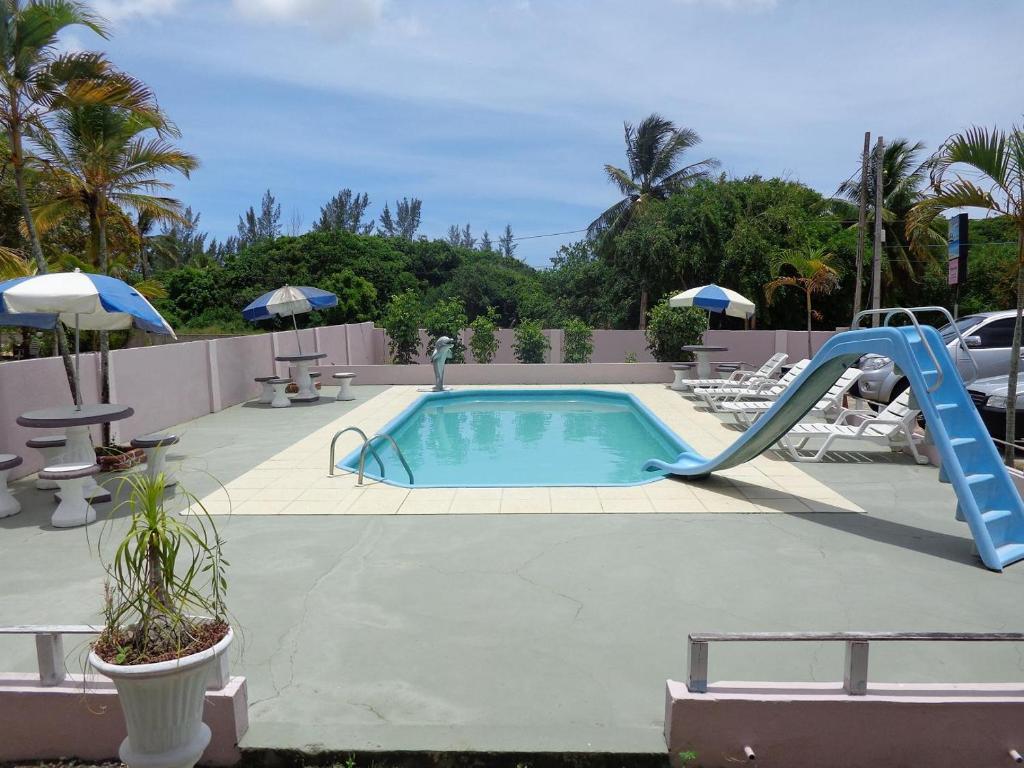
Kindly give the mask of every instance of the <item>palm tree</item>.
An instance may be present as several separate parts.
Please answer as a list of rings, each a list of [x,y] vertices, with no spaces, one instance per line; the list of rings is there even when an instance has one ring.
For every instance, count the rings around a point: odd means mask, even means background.
[[[788,251],[773,261],[771,273],[775,279],[765,285],[766,300],[771,304],[779,289],[785,287],[795,287],[804,292],[807,318],[807,333],[808,357],[813,357],[812,342],[812,320],[817,315],[812,306],[812,296],[830,294],[839,284],[839,274],[834,265],[834,254],[826,252],[825,248],[808,246],[801,250]]]
[[[112,265],[108,245],[108,230],[112,219],[128,229],[135,228],[125,209],[159,220],[182,221],[182,205],[177,199],[153,193],[169,189],[172,185],[160,177],[169,171],[179,172],[186,176],[199,165],[196,157],[175,147],[165,137],[181,135],[160,111],[136,112],[108,105],[69,106],[57,113],[54,133],[40,138],[41,156],[55,188],[51,200],[34,208],[32,212],[41,232],[70,216],[85,216],[90,234],[89,257],[101,273],[110,274]],[[109,345],[107,332],[100,332],[102,401],[109,401],[108,362]]]
[[[1009,466],[1013,465],[1014,458],[1016,403],[1024,306],[1024,128],[1014,125],[1007,131],[976,126],[952,136],[944,142],[934,157],[931,175],[933,194],[915,205],[910,214],[909,225],[912,229],[929,228],[939,215],[946,211],[967,207],[982,208],[995,215],[1009,217],[1017,230],[1018,239],[1017,284],[1017,316],[1014,328],[1009,373],[1004,461]]]
[[[628,171],[609,164],[604,165],[608,177],[618,188],[623,198],[606,210],[588,226],[587,237],[598,242],[599,249],[607,257],[612,251],[616,236],[627,228],[649,200],[664,200],[675,191],[708,177],[711,170],[718,166],[718,161],[710,158],[680,167],[679,163],[684,153],[698,145],[701,139],[693,129],[677,128],[671,121],[653,113],[636,126],[625,122],[624,131]],[[648,279],[641,269],[640,328],[645,328],[649,286]]]
[[[59,54],[57,47],[58,35],[68,27],[83,26],[105,38],[107,33],[102,20],[88,9],[85,4],[74,0],[0,0],[0,126],[7,135],[10,147],[8,161],[12,168],[31,253],[41,274],[49,270],[31,213],[25,175],[27,156],[25,140],[42,136],[48,132],[47,118],[55,108],[71,101],[82,103],[118,103],[129,107],[149,102],[149,92],[136,80],[113,69],[102,54],[83,52]],[[64,330],[58,325],[57,339],[73,398],[77,399],[73,367]]]
[[[907,139],[899,138],[889,143],[884,150],[882,160],[882,225],[885,232],[882,264],[884,280],[889,284],[901,284],[906,287],[919,281],[927,263],[936,259],[939,251],[934,247],[945,244],[941,234],[930,228],[924,228],[911,233],[906,225],[911,208],[924,198],[923,187],[927,184],[930,159],[921,157],[926,145],[920,141],[912,143]],[[834,201],[842,206],[844,215],[855,218],[861,192],[861,174],[857,172],[856,177],[843,182],[837,190],[838,199]],[[878,165],[877,152],[869,154],[866,193],[869,208],[873,211]]]

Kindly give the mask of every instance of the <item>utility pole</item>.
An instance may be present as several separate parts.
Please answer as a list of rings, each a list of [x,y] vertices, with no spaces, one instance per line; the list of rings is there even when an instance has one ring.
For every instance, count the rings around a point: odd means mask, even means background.
[[[881,294],[882,226],[883,192],[884,138],[879,136],[876,147],[875,209],[872,275],[872,309],[877,311],[873,316],[873,326],[877,327],[880,323],[880,316],[877,312],[881,305]]]
[[[867,194],[869,167],[870,132],[865,132],[862,156],[862,166],[859,201],[858,232],[856,254],[856,277],[853,312],[853,317],[862,310],[863,271],[867,216]]]

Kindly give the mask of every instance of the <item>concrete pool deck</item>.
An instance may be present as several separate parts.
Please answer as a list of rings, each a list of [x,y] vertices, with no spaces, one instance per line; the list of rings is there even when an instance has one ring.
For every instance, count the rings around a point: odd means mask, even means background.
[[[684,677],[687,632],[772,630],[1017,631],[1024,565],[989,573],[970,552],[969,532],[953,519],[955,501],[950,487],[937,483],[937,470],[884,450],[837,454],[828,464],[798,466],[767,456],[764,465],[784,467],[831,493],[818,512],[729,508],[748,498],[741,478],[711,488],[699,511],[651,513],[638,497],[605,507],[600,495],[582,510],[561,515],[549,492],[549,514],[454,514],[410,514],[239,514],[219,518],[231,566],[229,599],[241,637],[232,659],[234,672],[248,676],[251,726],[242,746],[285,749],[663,752],[664,680]],[[0,562],[4,562],[0,624],[92,623],[100,616],[103,574],[96,547],[106,550],[119,522],[59,531],[48,526],[53,501],[25,480],[13,484],[25,511],[0,521]],[[214,476],[228,485],[340,420],[359,418],[363,405],[401,396],[401,388],[356,387],[357,401],[272,410],[244,404],[181,426],[175,455],[188,456],[181,479],[202,497],[215,491]],[[1024,679],[1020,647],[910,644],[872,651],[871,680],[1009,682]],[[812,645],[715,648],[712,679],[834,680],[841,678],[842,648]],[[34,671],[34,647],[28,638],[0,638],[0,666],[6,671]],[[721,446],[736,434],[713,417],[698,413],[678,430],[698,450],[714,451],[691,433],[696,422]],[[80,670],[85,650],[67,643],[69,669]],[[687,401],[663,389],[665,400],[687,413]],[[279,480],[305,469],[281,467]],[[847,503],[865,512],[849,511],[832,503]],[[325,481],[326,461],[315,472]]]

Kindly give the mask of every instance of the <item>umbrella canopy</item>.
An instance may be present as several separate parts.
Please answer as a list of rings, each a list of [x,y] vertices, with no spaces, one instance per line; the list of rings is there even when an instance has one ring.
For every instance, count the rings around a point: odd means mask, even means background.
[[[66,325],[88,330],[117,330],[135,327],[154,333],[174,336],[173,330],[160,314],[140,293],[123,281],[107,276],[76,271],[53,273],[11,279],[0,283],[0,316],[17,324],[30,325],[29,321],[21,324],[14,315],[26,313],[58,316]]]
[[[77,395],[76,406],[81,407],[79,379],[79,330],[121,330],[134,326],[153,333],[175,336],[173,330],[160,314],[140,293],[123,281],[107,276],[81,272],[77,269],[73,272],[52,273],[11,279],[0,283],[0,317],[9,323],[31,327],[54,327],[58,317],[64,324],[75,327],[75,387]],[[38,325],[48,316],[49,326]]]
[[[320,309],[336,306],[339,301],[334,293],[308,286],[286,286],[264,294],[256,299],[243,309],[243,316],[246,320],[253,321],[268,319],[274,316],[288,317],[309,312],[315,309]]]
[[[686,290],[670,298],[669,303],[672,307],[694,306],[712,312],[724,313],[730,316],[741,318],[747,318],[753,315],[756,308],[753,302],[732,290],[724,288],[714,284]]]
[[[57,321],[57,316],[52,314],[24,313],[19,313],[13,314],[0,312],[0,327],[11,327],[34,328],[42,330],[51,330],[55,328]]]

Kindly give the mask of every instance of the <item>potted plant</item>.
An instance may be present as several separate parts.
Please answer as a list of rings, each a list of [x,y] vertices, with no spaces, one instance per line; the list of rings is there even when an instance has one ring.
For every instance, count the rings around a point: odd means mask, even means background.
[[[226,619],[224,599],[227,586],[221,539],[210,515],[196,498],[183,490],[191,513],[187,522],[165,509],[165,477],[138,473],[119,480],[127,494],[113,511],[128,509],[128,529],[118,543],[112,560],[108,563],[104,628],[90,651],[89,663],[95,670],[114,681],[127,724],[127,737],[120,746],[119,756],[129,767],[164,768],[195,765],[212,737],[209,729],[202,721],[206,685],[211,669],[232,642],[232,630]]]

